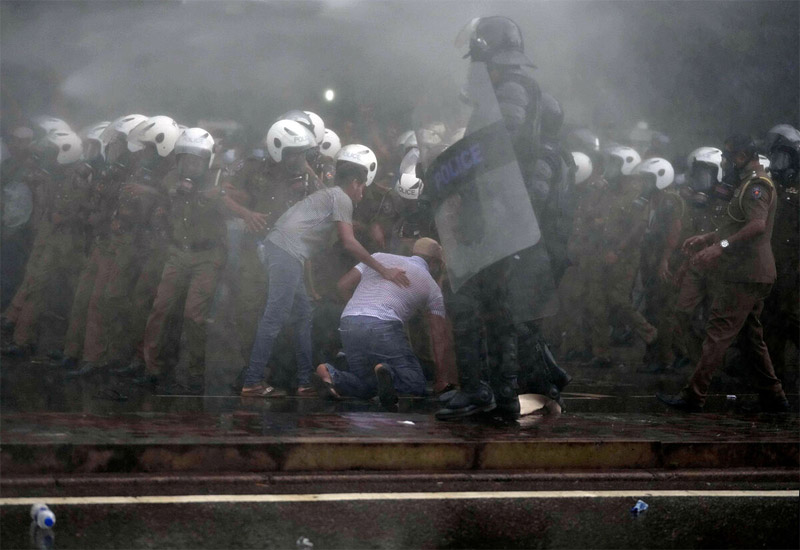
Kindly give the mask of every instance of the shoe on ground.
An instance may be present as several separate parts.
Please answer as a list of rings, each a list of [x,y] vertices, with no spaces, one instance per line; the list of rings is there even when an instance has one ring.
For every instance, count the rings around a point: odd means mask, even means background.
[[[191,395],[195,396],[204,394],[204,386],[194,384],[186,385],[174,382],[166,382],[157,384],[154,392],[158,395],[165,395],[184,396]]]
[[[684,399],[681,395],[670,395],[658,393],[656,396],[658,400],[670,407],[684,412],[693,413],[702,412],[703,407],[695,402]]]
[[[639,366],[636,370],[637,373],[658,375],[659,374],[663,374],[671,371],[671,367],[665,363],[655,361],[653,362]]]
[[[380,363],[373,368],[377,379],[377,385],[378,397],[381,404],[385,409],[393,411],[397,409],[398,398],[389,366]]]
[[[448,384],[444,389],[434,394],[440,404],[445,404],[453,398],[458,391],[458,389],[452,384]]]
[[[446,420],[470,416],[478,413],[491,411],[495,409],[497,405],[493,391],[486,383],[481,382],[479,386],[473,391],[460,390],[446,403],[445,407],[435,413],[435,417],[440,420]]]
[[[64,359],[66,357],[65,356],[62,350],[55,349],[57,350],[51,350],[51,351],[47,353],[47,357],[52,360],[56,361],[60,361]]]
[[[340,395],[336,391],[333,384],[324,380],[319,374],[315,373],[312,376],[312,385],[318,396],[324,399],[329,399],[336,400],[340,399]]]
[[[266,384],[257,384],[256,386],[242,387],[240,394],[243,397],[286,397],[287,393],[285,391]]]
[[[64,374],[68,378],[79,378],[92,376],[99,373],[101,370],[99,364],[94,362],[84,361],[78,367],[68,371]]]

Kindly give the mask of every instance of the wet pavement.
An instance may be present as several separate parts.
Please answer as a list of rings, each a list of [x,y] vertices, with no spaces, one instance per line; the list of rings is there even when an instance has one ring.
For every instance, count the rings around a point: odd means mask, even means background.
[[[327,471],[360,469],[444,471],[542,468],[546,469],[585,468],[796,467],[800,461],[800,420],[797,414],[753,414],[744,409],[756,396],[730,393],[743,388],[737,380],[723,377],[715,382],[717,394],[711,397],[704,413],[688,415],[669,411],[654,398],[655,391],[676,391],[686,373],[662,377],[624,373],[625,366],[601,371],[571,366],[574,379],[564,396],[567,410],[562,415],[534,414],[510,423],[488,416],[455,422],[437,422],[432,415],[438,405],[434,399],[402,398],[397,413],[384,412],[376,401],[325,401],[312,397],[242,398],[210,376],[206,397],[155,395],[124,380],[104,374],[90,379],[67,380],[56,364],[42,360],[32,362],[4,362],[0,375],[2,465],[5,475],[32,475],[49,472],[69,473],[181,471]],[[798,395],[789,396],[796,411]],[[124,402],[108,398],[125,396]]]

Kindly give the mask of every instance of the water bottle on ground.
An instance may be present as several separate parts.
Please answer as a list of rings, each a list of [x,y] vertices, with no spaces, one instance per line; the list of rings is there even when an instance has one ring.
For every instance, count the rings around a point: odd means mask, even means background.
[[[30,514],[33,521],[42,529],[50,529],[55,525],[56,519],[54,514],[45,503],[36,503],[31,508]]]

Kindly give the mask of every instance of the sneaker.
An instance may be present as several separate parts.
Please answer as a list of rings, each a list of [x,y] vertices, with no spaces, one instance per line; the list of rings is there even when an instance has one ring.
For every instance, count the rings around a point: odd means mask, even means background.
[[[488,412],[493,410],[497,407],[493,391],[485,382],[481,382],[477,389],[473,391],[468,391],[460,390],[446,403],[445,407],[435,413],[435,417],[440,420],[445,420],[464,417],[483,412]]]
[[[374,371],[377,378],[378,397],[382,406],[388,410],[397,411],[398,398],[391,373],[389,367],[381,363],[375,366]]]
[[[242,387],[240,394],[243,397],[284,397],[288,394],[283,390],[278,389],[272,386],[263,384],[257,384],[256,386]]]
[[[68,378],[79,378],[92,376],[99,373],[101,370],[99,367],[98,363],[86,361],[83,361],[78,368],[75,368],[66,372],[65,375]]]
[[[111,369],[111,373],[118,376],[127,377],[140,377],[144,375],[145,363],[138,358],[134,358],[127,366]]]

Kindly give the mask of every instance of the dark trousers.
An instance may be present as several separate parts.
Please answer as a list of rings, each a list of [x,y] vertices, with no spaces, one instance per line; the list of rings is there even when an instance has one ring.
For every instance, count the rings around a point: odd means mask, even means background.
[[[410,345],[402,321],[389,321],[367,316],[348,316],[342,318],[340,324],[340,332],[348,366],[348,371],[341,371],[330,365],[326,365],[339,395],[368,399],[377,394],[377,381],[374,371],[376,365],[381,363],[389,368],[397,393],[420,396],[425,394],[426,382],[422,368]]]
[[[444,295],[446,308],[452,321],[455,353],[461,387],[468,391],[474,391],[481,380],[488,381],[500,377],[511,379],[517,376],[520,368],[516,358],[517,335],[508,301],[507,279],[510,259],[504,259],[481,271],[460,288],[456,294],[446,289]]]
[[[777,378],[763,336],[763,328],[760,321],[765,299],[769,294],[772,285],[759,283],[742,283],[717,281],[712,285],[712,303],[701,357],[692,376],[682,392],[684,398],[700,405],[704,404],[713,374],[723,363],[726,351],[741,332],[741,341],[745,351],[749,356],[750,374],[754,386],[760,394],[770,397],[785,398],[780,381]]]

